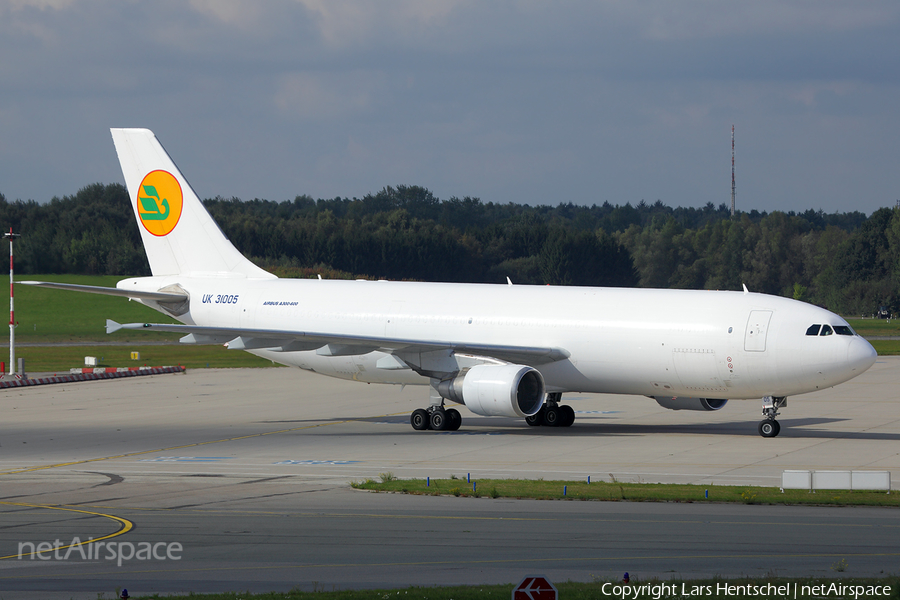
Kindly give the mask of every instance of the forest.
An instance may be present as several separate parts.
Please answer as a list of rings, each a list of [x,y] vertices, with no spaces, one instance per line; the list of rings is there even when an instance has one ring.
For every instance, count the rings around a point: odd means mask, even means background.
[[[214,198],[203,202],[226,236],[255,263],[281,276],[365,277],[398,280],[505,283],[508,276],[516,284],[578,285],[740,290],[743,283],[752,291],[798,298],[846,315],[872,314],[880,306],[900,311],[900,208],[881,208],[869,216],[859,211],[829,214],[820,211],[792,212],[740,212],[733,218],[724,204],[699,208],[673,208],[660,203],[585,206],[567,202],[537,206],[486,202],[470,197],[441,200],[424,187],[399,185],[361,198],[314,199],[306,195],[284,202]],[[0,226],[22,234],[15,247],[16,273],[50,273],[141,275],[150,274],[126,189],[120,184],[97,184],[45,203],[7,199],[0,193]]]

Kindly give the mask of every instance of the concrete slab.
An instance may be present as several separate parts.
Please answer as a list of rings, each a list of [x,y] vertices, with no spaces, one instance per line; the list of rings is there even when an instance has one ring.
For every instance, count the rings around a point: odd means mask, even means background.
[[[577,410],[577,423],[570,429],[532,428],[517,420],[476,417],[464,409],[460,432],[415,432],[408,423],[408,413],[426,403],[426,388],[363,385],[286,369],[188,371],[184,374],[0,391],[0,524],[0,557],[14,555],[22,542],[97,538],[119,532],[125,519],[136,527],[113,541],[183,543],[186,562],[130,562],[0,559],[0,590],[3,597],[91,597],[123,585],[133,593],[310,587],[314,582],[355,587],[416,584],[513,582],[537,568],[558,580],[620,575],[625,570],[645,576],[741,575],[789,570],[791,575],[834,575],[831,565],[846,557],[852,566],[847,575],[890,573],[900,556],[898,511],[879,510],[503,501],[362,494],[349,489],[348,482],[390,472],[400,477],[504,477],[646,481],[779,486],[783,469],[888,470],[900,482],[900,358],[887,357],[858,379],[834,389],[791,399],[781,418],[781,436],[766,440],[755,433],[761,405],[756,401],[732,402],[718,412],[666,411],[647,398],[573,394],[564,398]]]
[[[868,373],[840,387],[790,399],[780,418],[782,433],[775,439],[763,439],[755,432],[760,409],[757,401],[733,401],[717,412],[667,411],[648,398],[588,394],[563,397],[578,413],[572,429],[530,428],[520,420],[478,417],[461,408],[464,422],[460,432],[414,432],[408,424],[408,413],[425,403],[425,388],[367,385],[331,379],[292,369],[240,370],[193,370],[184,375],[152,376],[134,380],[63,384],[34,389],[5,390],[0,395],[0,408],[5,416],[1,472],[55,465],[54,472],[113,468],[121,474],[167,471],[301,476],[313,479],[332,478],[344,482],[389,471],[400,477],[443,477],[474,472],[478,477],[615,478],[628,481],[778,485],[783,469],[890,470],[894,481],[900,481],[900,385],[900,357],[882,358]],[[214,457],[199,463],[182,457]]]

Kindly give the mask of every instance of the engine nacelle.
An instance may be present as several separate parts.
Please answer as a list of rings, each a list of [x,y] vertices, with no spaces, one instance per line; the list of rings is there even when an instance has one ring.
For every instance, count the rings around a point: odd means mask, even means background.
[[[714,411],[720,409],[726,405],[727,400],[723,399],[715,399],[692,397],[668,397],[653,397],[659,405],[667,409],[674,410]]]
[[[542,407],[545,397],[545,386],[541,373],[531,367],[520,365],[477,365],[468,369],[464,369],[454,378],[438,383],[437,390],[443,398],[466,405],[473,413],[484,416],[526,417],[536,414]]]

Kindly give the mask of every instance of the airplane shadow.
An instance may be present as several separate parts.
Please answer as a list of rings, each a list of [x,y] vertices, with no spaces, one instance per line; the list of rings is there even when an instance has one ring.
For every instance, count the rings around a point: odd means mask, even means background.
[[[736,421],[709,423],[655,424],[651,425],[622,423],[620,419],[613,423],[598,423],[596,415],[590,422],[576,420],[575,424],[568,428],[528,427],[521,419],[464,417],[461,429],[455,432],[434,431],[418,432],[411,429],[408,415],[397,416],[369,417],[335,416],[328,419],[310,419],[263,421],[259,423],[287,425],[350,422],[405,426],[409,430],[398,432],[413,435],[496,435],[585,437],[594,436],[638,436],[658,434],[732,436],[760,437],[757,431],[757,421]],[[810,418],[779,419],[782,428],[778,438],[867,440],[882,441],[900,441],[900,433],[893,433],[862,431],[846,431],[816,428],[846,421],[851,419],[810,417]],[[384,430],[356,432],[352,435],[373,436],[393,436],[399,433],[392,427]],[[347,435],[346,433],[328,432],[329,435]]]

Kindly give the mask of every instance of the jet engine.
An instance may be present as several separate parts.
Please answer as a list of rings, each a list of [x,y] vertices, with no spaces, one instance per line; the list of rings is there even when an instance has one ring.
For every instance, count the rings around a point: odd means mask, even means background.
[[[716,399],[692,397],[668,397],[653,397],[659,405],[667,409],[674,410],[716,411],[720,409],[726,405],[727,400],[723,399]]]
[[[478,365],[462,370],[453,378],[441,381],[437,386],[437,390],[443,398],[466,405],[473,413],[484,416],[526,417],[536,414],[541,408],[545,399],[545,387],[543,378],[537,370],[527,366],[510,364],[508,365]]]

